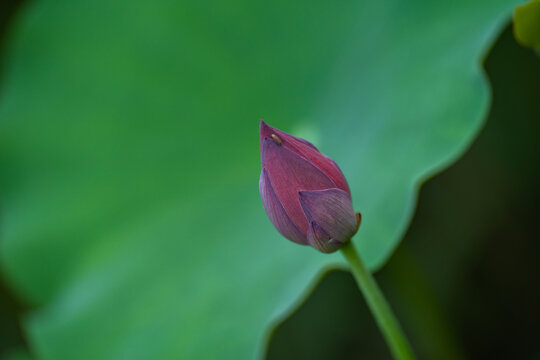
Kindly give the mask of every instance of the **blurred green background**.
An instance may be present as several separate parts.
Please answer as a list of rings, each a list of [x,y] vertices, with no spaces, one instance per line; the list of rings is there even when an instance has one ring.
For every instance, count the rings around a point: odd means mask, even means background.
[[[174,350],[160,344],[178,344],[191,358],[212,358],[211,355],[221,353],[221,359],[238,355],[218,343],[209,343],[207,346],[218,346],[204,356],[195,351],[204,345],[208,335],[203,329],[213,329],[215,338],[223,337],[230,331],[231,325],[220,325],[227,320],[220,313],[196,313],[188,324],[193,333],[183,334],[160,333],[162,329],[178,329],[179,314],[175,308],[176,298],[185,295],[171,290],[177,288],[178,274],[167,274],[168,269],[184,269],[183,263],[191,259],[173,257],[181,249],[173,246],[155,251],[150,245],[145,245],[145,232],[151,232],[143,226],[134,228],[125,235],[142,234],[140,242],[134,241],[135,247],[127,248],[130,268],[106,267],[90,289],[99,289],[100,278],[107,281],[117,273],[107,273],[107,271],[126,271],[129,282],[117,289],[121,296],[115,297],[114,291],[104,304],[120,312],[120,318],[128,323],[89,323],[96,328],[85,328],[84,315],[90,318],[96,314],[75,314],[83,318],[83,322],[71,322],[70,307],[77,309],[77,301],[88,301],[84,292],[77,290],[78,276],[90,273],[97,267],[91,264],[108,264],[107,254],[123,247],[111,244],[106,238],[96,250],[79,232],[85,222],[72,223],[81,217],[92,216],[96,209],[107,212],[105,219],[97,218],[93,224],[102,228],[110,228],[112,222],[128,223],[127,217],[147,218],[149,215],[139,210],[156,201],[161,189],[154,189],[155,184],[173,186],[175,182],[187,184],[195,188],[211,185],[212,179],[197,179],[194,175],[199,171],[206,174],[204,164],[213,156],[201,149],[213,141],[216,148],[222,147],[229,158],[245,153],[245,144],[255,143],[256,133],[252,142],[242,141],[244,135],[257,130],[245,126],[255,119],[248,119],[254,109],[273,118],[288,117],[282,124],[295,124],[293,116],[304,117],[299,105],[318,92],[314,88],[320,74],[307,71],[310,68],[299,61],[306,58],[299,54],[298,64],[286,64],[286,58],[273,58],[274,64],[263,64],[271,68],[288,70],[280,74],[282,78],[235,79],[230,67],[250,67],[250,62],[261,59],[245,58],[246,63],[223,64],[220,68],[212,58],[207,63],[187,64],[202,71],[189,79],[192,92],[184,94],[191,102],[177,103],[180,94],[173,91],[187,90],[155,69],[131,68],[134,73],[140,74],[140,79],[123,79],[124,73],[116,74],[113,68],[108,74],[111,78],[91,79],[93,62],[78,64],[82,67],[61,69],[67,84],[74,76],[77,81],[96,81],[97,84],[128,84],[117,91],[129,91],[120,97],[125,102],[119,105],[91,89],[62,89],[63,91],[81,91],[72,97],[77,101],[63,105],[53,94],[38,94],[35,89],[44,91],[48,82],[59,81],[43,70],[56,64],[39,64],[39,59],[26,52],[43,45],[37,42],[27,48],[17,48],[20,58],[29,62],[15,65],[20,66],[32,65],[36,74],[22,70],[18,73],[25,85],[18,88],[17,99],[54,99],[59,101],[49,114],[63,115],[62,108],[79,110],[82,118],[97,111],[92,106],[103,108],[103,115],[112,118],[99,120],[107,126],[102,134],[91,127],[65,128],[68,134],[74,132],[83,136],[78,139],[64,139],[57,127],[51,129],[45,125],[32,129],[28,136],[24,121],[52,106],[38,101],[28,104],[28,110],[17,103],[21,114],[17,119],[24,125],[3,127],[27,142],[33,157],[23,152],[21,158],[32,166],[24,167],[9,162],[12,155],[8,152],[18,148],[9,144],[18,143],[4,135],[2,149],[2,199],[10,199],[11,193],[6,193],[5,187],[18,190],[31,180],[25,180],[29,168],[36,173],[36,178],[45,178],[45,185],[55,181],[56,177],[48,177],[49,165],[56,166],[56,174],[63,172],[79,181],[82,178],[97,182],[96,188],[100,190],[100,178],[93,178],[88,169],[92,169],[93,161],[116,163],[106,156],[111,151],[119,154],[121,160],[133,156],[145,163],[143,176],[134,164],[122,169],[123,180],[126,174],[134,176],[134,184],[114,183],[112,188],[101,187],[105,192],[99,199],[122,198],[122,212],[114,204],[92,203],[92,197],[73,199],[86,202],[80,213],[66,205],[66,228],[60,232],[66,237],[58,239],[56,229],[47,228],[36,214],[30,214],[28,220],[35,221],[38,236],[32,233],[33,228],[24,224],[15,225],[24,230],[22,239],[44,239],[50,243],[46,248],[32,242],[27,248],[9,247],[12,255],[20,258],[10,258],[13,263],[23,263],[30,249],[32,258],[39,259],[42,255],[55,265],[55,267],[23,267],[18,274],[10,267],[10,278],[3,273],[0,293],[0,355],[10,359],[26,358],[26,351],[47,359],[68,358],[74,348],[83,350],[99,344],[102,338],[94,335],[94,339],[77,338],[81,333],[99,334],[100,331],[114,340],[102,342],[103,348],[93,349],[93,358],[144,358],[151,355],[169,359]],[[485,64],[492,88],[493,98],[486,126],[461,160],[423,185],[414,219],[402,242],[389,261],[376,275],[396,311],[421,358],[427,359],[540,359],[540,300],[537,223],[539,192],[537,154],[540,116],[540,61],[533,51],[517,46],[509,25],[488,54]],[[390,356],[350,276],[345,272],[331,271],[317,287],[302,307],[281,323],[273,333],[268,347],[268,359],[385,359]],[[223,118],[239,113],[237,108],[241,104],[228,102],[235,98],[241,87],[251,85],[268,98],[259,103],[251,103],[239,112],[247,116],[236,139],[228,124],[214,121],[203,144],[188,134],[176,139],[178,129],[171,127],[171,138],[158,138],[162,131],[143,138],[124,139],[118,135],[123,130],[114,127],[115,116],[159,118],[160,116],[176,116],[170,113],[173,103],[175,109],[197,112],[197,116],[215,115],[215,109],[201,108],[198,99],[208,92],[224,94],[216,105],[228,111]],[[235,194],[252,185],[248,182],[234,183],[236,178],[228,175],[228,172],[246,173],[254,168],[251,162],[257,161],[256,149],[253,154],[242,158],[246,162],[217,175],[221,183],[214,189],[217,192],[232,192],[221,201],[237,201]],[[175,170],[175,158],[167,158],[169,149],[181,148],[194,156],[182,164],[182,171],[168,179],[154,179],[152,156],[164,156],[166,164]],[[17,6],[23,2],[3,2],[2,25],[3,42],[18,20]],[[302,83],[303,88],[286,90],[292,94],[297,90],[298,98],[287,98],[289,103],[284,103],[274,89],[264,87],[269,82],[273,85],[296,84],[290,77],[309,78],[313,83]],[[450,123],[450,126],[438,130],[449,143],[471,131],[471,124]],[[347,7],[332,15],[342,27],[322,40],[332,45],[333,37],[346,32],[347,26],[355,23],[352,15],[346,13]],[[220,26],[215,22],[232,15],[227,13],[228,5],[219,8],[211,19],[182,19],[202,26],[197,30],[204,31],[204,22],[213,22],[212,29],[207,31],[213,36]],[[141,33],[131,39],[135,44],[142,40],[146,47],[173,59],[176,55],[173,49],[160,48],[163,44],[152,44],[152,38],[140,38],[148,24],[139,24]],[[131,58],[142,59],[142,66],[148,53],[129,53],[132,48],[119,49],[111,56],[126,66],[140,66],[139,62],[130,62]],[[207,76],[220,79],[215,88],[197,88],[197,77],[212,65],[213,74]],[[214,193],[188,200],[194,204],[192,211],[203,213],[211,206]],[[164,236],[177,230],[175,208],[166,209],[165,225],[160,225]],[[232,325],[232,333],[254,332],[268,318],[257,317],[238,325],[246,328],[238,330]],[[153,289],[155,273],[145,274],[142,270],[149,258],[157,260],[159,275],[167,274]],[[150,82],[158,80],[170,85],[170,98],[152,97],[151,90],[156,84]],[[316,254],[297,281],[291,284],[304,287],[302,279],[309,278],[321,263]],[[311,139],[322,136],[317,127],[309,127],[310,121],[302,120],[296,130]],[[110,20],[109,27],[125,32],[121,36],[130,36],[129,29],[122,28],[122,20],[100,14],[88,14],[91,23],[92,16]],[[291,270],[298,271],[298,268],[286,268],[284,263],[272,263],[267,266],[277,268],[272,278],[278,284]],[[231,51],[242,53],[253,49],[243,48],[241,42],[234,39],[234,33],[225,32],[222,39],[227,45],[240,46]],[[205,54],[215,48],[220,49],[220,43],[197,43],[197,35],[189,45]],[[297,251],[281,241],[275,246],[269,241],[268,249],[262,244],[258,257],[279,246],[279,253]],[[148,298],[138,299],[136,307],[129,300],[133,290],[148,288]],[[137,151],[137,141],[151,141],[146,145],[160,150],[150,155]],[[167,18],[167,8],[157,9],[148,4],[152,19]],[[210,282],[217,292],[202,293],[208,302],[216,297],[223,285],[217,280]],[[207,260],[219,261],[233,267],[235,260],[231,257],[230,262],[218,258],[229,252],[225,243],[221,252]],[[259,260],[245,261],[241,271],[246,272],[259,268]],[[84,53],[84,45],[75,47],[82,54],[59,53],[69,59],[71,56],[85,58],[92,55]],[[252,208],[248,200],[237,205],[247,211],[263,212],[260,206]],[[75,342],[62,353],[62,342],[73,332]],[[116,135],[121,142],[112,147],[110,142],[101,147],[93,141],[114,139]],[[78,34],[65,29],[65,41],[76,43]],[[389,129],[392,136],[404,130],[408,122],[393,124],[398,127]],[[415,55],[429,60],[429,44],[417,43],[418,49],[426,49],[426,53]],[[235,346],[249,348],[244,342],[251,342],[255,338],[235,339]],[[464,59],[446,59],[450,65],[443,65],[453,72],[453,64],[460,64]],[[61,297],[66,287],[82,298]],[[249,303],[239,303],[232,311],[240,315]],[[240,31],[249,31],[257,23],[238,24]],[[314,66],[330,61],[332,57],[311,59]],[[278,34],[275,44],[269,44],[277,50],[281,40],[287,38],[287,34]],[[61,51],[62,38],[46,51]],[[156,325],[139,334],[130,329],[139,329],[149,323]],[[235,232],[234,227],[210,232],[217,237],[223,232]],[[212,219],[202,219],[195,227],[208,227]],[[203,133],[208,130],[207,124],[196,124],[195,130]],[[51,157],[61,155],[61,163],[45,163]],[[452,107],[440,110],[449,117],[460,113],[453,112]],[[342,157],[346,166],[357,159],[354,156]],[[128,198],[134,189],[143,189],[137,198]],[[402,209],[389,217],[406,219]],[[216,300],[228,304],[237,299],[233,293],[230,298]],[[339,158],[348,147],[332,149]],[[283,290],[292,299],[300,290]],[[336,133],[348,131],[347,127],[336,124]],[[247,279],[247,284],[266,283],[260,279]],[[128,333],[126,343],[116,349],[117,343]],[[63,191],[65,186],[70,186],[69,178],[63,183],[56,184]],[[4,89],[6,76],[0,72],[1,89]],[[249,227],[240,236],[253,237]],[[199,295],[201,290],[196,287],[185,289]],[[135,129],[145,129],[143,123],[133,123]],[[427,134],[437,140],[437,128]],[[264,14],[275,21],[281,14]],[[369,141],[372,134],[362,134],[361,140]],[[468,94],[451,93],[457,100]],[[444,40],[444,36],[433,37],[436,44]],[[394,89],[395,97],[408,89]],[[389,152],[394,148],[381,146],[382,153]],[[41,307],[51,301],[53,305],[40,312]],[[417,83],[410,77],[396,80]],[[405,106],[408,99],[393,99]],[[234,249],[247,259],[251,254]],[[241,293],[246,283],[235,284]],[[212,278],[214,274],[202,271],[205,278]],[[150,111],[162,105],[159,115]],[[256,181],[256,175],[250,174],[244,178]],[[353,90],[352,84],[337,90]],[[36,203],[38,215],[45,211]],[[88,65],[88,74],[78,73]],[[140,92],[130,92],[130,83]],[[92,227],[83,230],[92,237]],[[445,74],[445,81],[453,77],[453,73]],[[266,299],[269,304],[283,298]],[[309,41],[309,34],[302,34],[304,41]],[[294,255],[305,254],[301,247]],[[481,121],[481,111],[473,116]],[[91,358],[92,355],[80,354],[81,358]],[[386,89],[372,89],[373,92],[384,92]],[[352,179],[365,175],[353,173]],[[63,274],[74,269],[80,273]],[[413,30],[422,30],[422,22]],[[71,148],[80,153],[71,156]],[[459,140],[460,146],[466,146],[466,141]],[[115,13],[118,9],[101,9]],[[315,15],[313,26],[320,20]],[[2,52],[2,65],[7,54]],[[86,151],[81,158],[80,147]],[[213,216],[219,216],[218,212],[209,212]],[[384,165],[380,172],[389,171]],[[109,177],[103,182],[110,186]],[[73,239],[78,239],[77,246],[73,245]],[[406,116],[415,115],[412,109]],[[399,59],[407,66],[407,59]],[[43,183],[32,191],[39,191]],[[479,36],[483,41],[490,36]],[[148,81],[148,92],[143,92]],[[330,144],[340,141],[332,138]],[[106,92],[114,93],[114,89],[107,89]],[[362,29],[363,33],[369,33],[369,29]],[[67,260],[65,254],[74,255]],[[51,233],[40,234],[45,229]],[[49,147],[49,141],[57,147]],[[424,148],[417,147],[420,154]],[[143,12],[145,9],[130,9]],[[44,282],[29,280],[44,279]],[[431,9],[424,9],[426,15]]]

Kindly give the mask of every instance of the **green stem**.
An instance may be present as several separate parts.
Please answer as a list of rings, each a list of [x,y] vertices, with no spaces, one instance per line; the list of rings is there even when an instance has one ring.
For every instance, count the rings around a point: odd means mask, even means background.
[[[415,358],[409,343],[406,338],[400,326],[389,305],[384,297],[371,273],[366,268],[356,250],[351,240],[346,244],[341,249],[351,268],[353,274],[360,289],[363,294],[370,309],[395,359],[402,360],[411,360]]]

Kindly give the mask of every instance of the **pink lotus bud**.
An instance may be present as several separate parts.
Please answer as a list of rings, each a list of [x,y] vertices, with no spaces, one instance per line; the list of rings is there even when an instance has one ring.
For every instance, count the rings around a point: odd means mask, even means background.
[[[356,233],[360,220],[360,214],[355,215],[352,205],[350,191],[344,176],[335,162],[318,151],[316,147],[307,141],[293,136],[269,126],[261,120],[260,126],[261,158],[262,170],[259,185],[260,192],[265,210],[275,228],[286,238],[297,243],[311,246],[322,252],[329,253],[334,252],[347,242]]]

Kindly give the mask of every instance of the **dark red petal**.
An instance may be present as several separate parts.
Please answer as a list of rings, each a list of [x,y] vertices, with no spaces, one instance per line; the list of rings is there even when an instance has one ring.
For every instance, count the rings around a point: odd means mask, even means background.
[[[334,188],[334,184],[323,172],[299,155],[293,152],[283,145],[279,145],[269,138],[263,139],[262,166],[267,172],[273,188],[280,202],[296,226],[305,234],[307,234],[308,226],[308,222],[299,201],[298,195],[298,191],[305,190],[316,190]]]
[[[265,170],[263,169],[260,176],[259,189],[265,210],[270,220],[274,226],[283,236],[292,241],[301,244],[307,244],[307,240],[305,236],[292,221],[277,197],[271,183]]]
[[[351,200],[348,194],[342,190],[335,188],[331,189],[310,191],[301,191],[298,195],[302,207],[307,217],[310,222],[316,222],[331,238],[343,243],[347,241],[353,236],[356,231],[357,219],[353,209]]]
[[[291,140],[292,136],[289,135],[288,142],[288,147],[293,148],[294,146],[294,151],[304,157],[328,176],[334,183],[336,187],[346,192],[350,195],[350,189],[346,180],[343,174],[336,163],[331,159],[320,152],[312,145],[311,146],[297,140],[296,138]]]
[[[311,143],[303,139],[291,135],[268,125],[263,121],[261,119],[260,126],[261,148],[261,155],[262,153],[262,148],[265,138],[271,139],[272,134],[277,135],[281,141],[283,146],[303,157],[324,173],[329,179],[331,179],[336,187],[346,192],[350,195],[350,190],[347,182],[344,176],[338,166],[334,161],[323,154]]]
[[[307,237],[309,245],[322,252],[327,253],[331,253],[335,251],[341,247],[343,243],[332,238],[328,234],[322,227],[315,222],[311,222],[308,231]]]

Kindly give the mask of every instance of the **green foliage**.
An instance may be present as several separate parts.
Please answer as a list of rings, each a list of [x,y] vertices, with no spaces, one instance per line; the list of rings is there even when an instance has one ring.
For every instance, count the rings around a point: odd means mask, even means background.
[[[457,158],[482,124],[489,99],[488,88],[479,67],[480,58],[514,4],[505,1],[473,2],[342,2],[338,4],[321,1],[299,3],[238,1],[233,4],[161,1],[39,1],[30,2],[19,19],[11,38],[0,102],[0,153],[2,204],[0,257],[3,271],[23,298],[37,307],[26,319],[26,332],[37,356],[44,359],[246,359],[262,353],[269,327],[295,306],[323,268],[343,263],[339,254],[325,255],[282,239],[266,218],[258,194],[258,119],[298,135],[306,134],[339,163],[349,180],[356,209],[364,214],[363,224],[355,240],[365,261],[373,268],[381,266],[396,247],[414,208],[415,192],[420,181]]]
[[[514,35],[519,43],[524,46],[533,48],[540,52],[540,0],[531,0],[531,1],[523,5],[516,7],[514,14]]]

